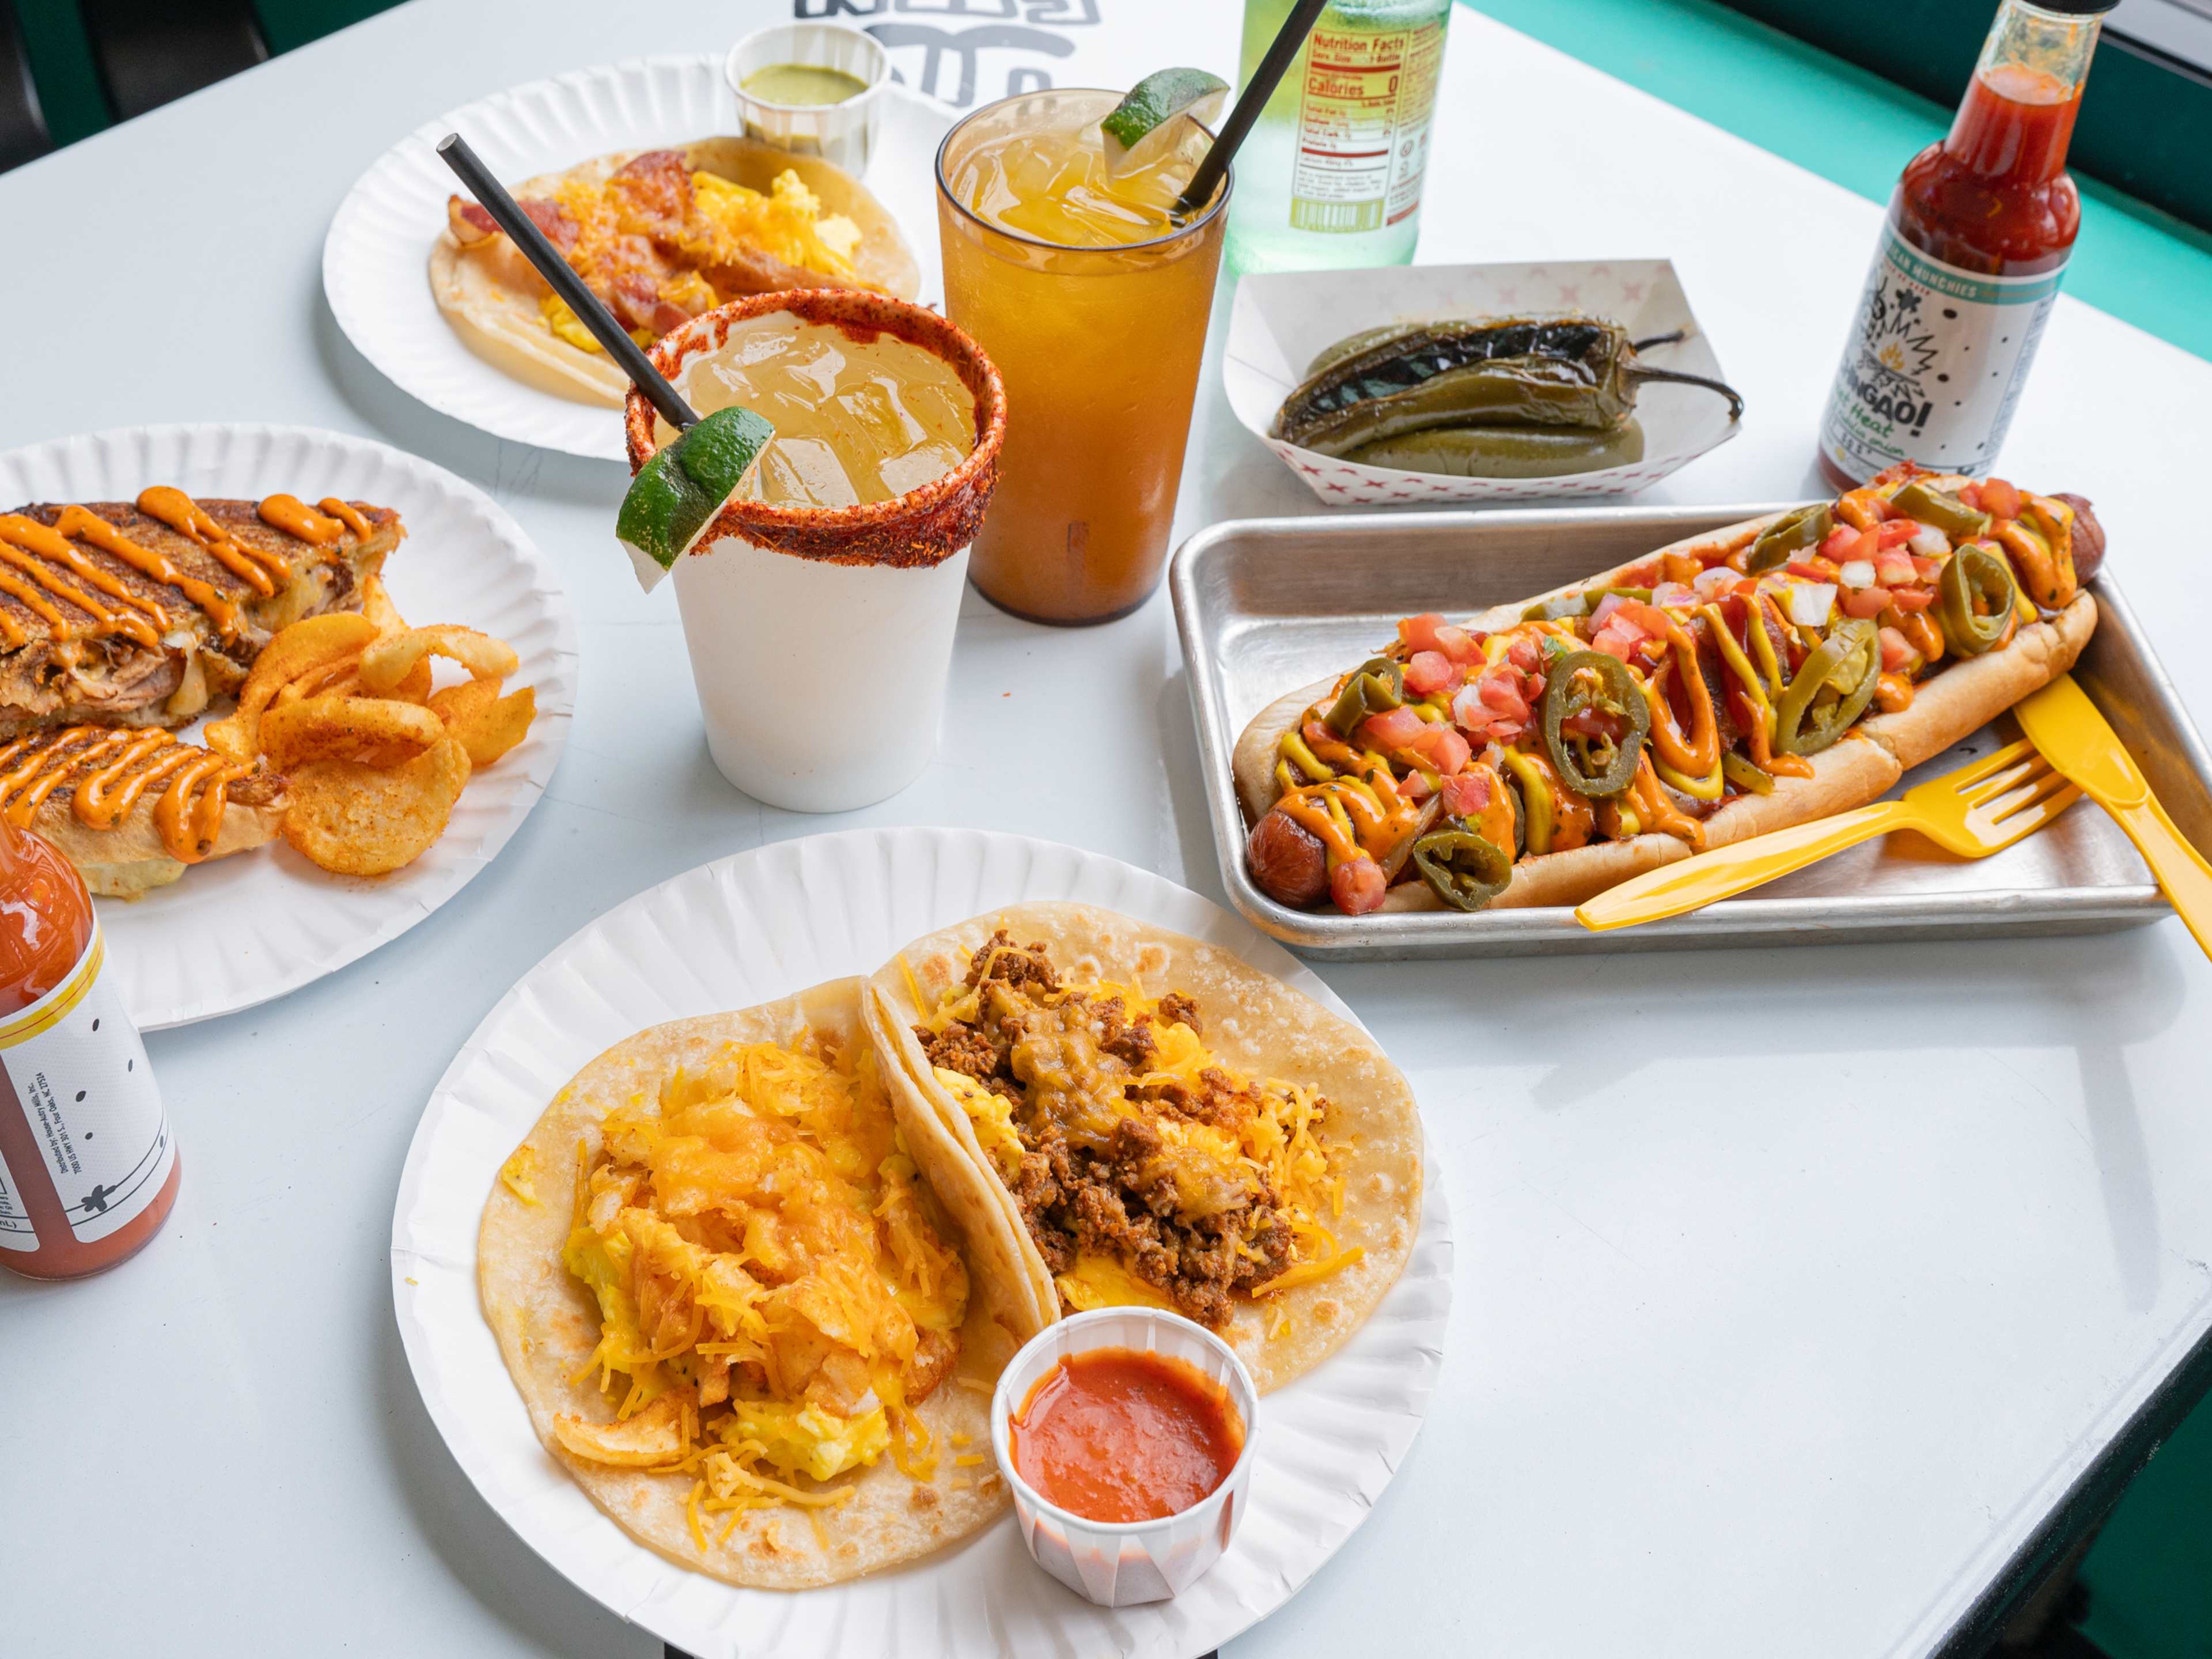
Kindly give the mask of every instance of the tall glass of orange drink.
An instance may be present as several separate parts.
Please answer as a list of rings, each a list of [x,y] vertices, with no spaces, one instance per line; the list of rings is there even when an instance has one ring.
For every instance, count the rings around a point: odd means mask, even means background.
[[[973,549],[969,579],[993,602],[1025,618],[1064,624],[1107,621],[1136,608],[1157,586],[1165,557],[1218,263],[1231,180],[1193,216],[1170,211],[1210,141],[1194,124],[1155,161],[1110,175],[1098,123],[1115,108],[1120,93],[1058,88],[1019,95],[974,112],[950,132],[938,155],[939,205],[948,313],[996,362],[1007,390],[1008,425],[997,493]]]

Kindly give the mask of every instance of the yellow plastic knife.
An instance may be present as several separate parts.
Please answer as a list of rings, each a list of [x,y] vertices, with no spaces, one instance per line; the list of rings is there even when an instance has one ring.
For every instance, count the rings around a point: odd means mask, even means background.
[[[2212,866],[2176,829],[2120,738],[2070,674],[2062,674],[2012,710],[2026,735],[2054,768],[2106,810],[2135,843],[2173,906],[2202,948],[2212,956]]]

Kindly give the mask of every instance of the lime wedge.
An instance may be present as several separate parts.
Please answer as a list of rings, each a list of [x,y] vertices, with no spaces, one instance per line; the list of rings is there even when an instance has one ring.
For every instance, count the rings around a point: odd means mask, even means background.
[[[724,504],[738,490],[775,435],[768,420],[748,410],[733,406],[710,413],[647,460],[629,485],[617,517],[617,537],[630,556],[642,587],[650,592],[706,532]]]
[[[1227,83],[1206,71],[1188,67],[1164,69],[1144,78],[1100,124],[1109,175],[1115,178],[1156,163],[1168,154],[1182,131],[1179,117],[1210,125],[1218,117],[1229,90]]]

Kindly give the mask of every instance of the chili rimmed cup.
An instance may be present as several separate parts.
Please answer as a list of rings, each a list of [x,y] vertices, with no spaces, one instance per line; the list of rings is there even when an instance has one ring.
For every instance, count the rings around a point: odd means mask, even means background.
[[[993,1452],[1011,1492],[1023,1540],[1039,1565],[1068,1588],[1099,1606],[1121,1607],[1166,1600],[1182,1592],[1215,1565],[1231,1542],[1245,1513],[1258,1425],[1259,1393],[1243,1362],[1220,1338],[1180,1315],[1157,1308],[1103,1308],[1065,1317],[1031,1339],[1006,1365],[994,1390],[989,1419]],[[1243,1443],[1231,1469],[1211,1493],[1188,1509],[1158,1518],[1125,1522],[1094,1521],[1051,1503],[1020,1476],[1012,1452],[1011,1424],[1037,1384],[1066,1358],[1103,1349],[1127,1349],[1183,1362],[1227,1395],[1243,1427]]]
[[[974,340],[933,311],[861,290],[804,289],[750,296],[708,312],[662,337],[648,354],[662,374],[678,382],[692,358],[721,349],[735,325],[778,313],[844,329],[863,340],[885,333],[929,350],[951,366],[975,399],[975,441],[962,462],[931,483],[888,501],[842,508],[810,508],[732,500],[672,574],[711,756],[729,782],[766,804],[802,812],[854,810],[897,793],[923,771],[936,750],[969,550],[994,489],[1006,425],[1006,396],[996,369]],[[625,404],[625,428],[633,475],[657,449],[653,408],[633,388]]]

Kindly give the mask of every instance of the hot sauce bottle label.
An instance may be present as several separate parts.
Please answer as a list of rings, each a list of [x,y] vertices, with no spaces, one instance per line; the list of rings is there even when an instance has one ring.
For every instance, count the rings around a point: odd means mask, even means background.
[[[1417,209],[1429,151],[1430,125],[1446,30],[1441,21],[1403,30],[1376,33],[1317,28],[1311,33],[1296,138],[1291,218],[1294,228],[1322,232],[1368,232],[1400,221]]]
[[[38,1246],[37,1235],[17,1184],[3,1155],[0,1157],[0,1249],[24,1252],[34,1251]]]
[[[177,1154],[141,1038],[123,1005],[118,983],[104,977],[104,937],[96,927],[91,944],[65,981],[41,1000],[0,1023],[0,1110],[22,1113],[71,1232],[78,1243],[93,1243],[119,1230],[153,1202],[164,1186]],[[0,1230],[9,1225],[0,1208]]]
[[[1987,471],[2001,447],[2059,287],[2063,266],[2033,276],[2006,278],[1975,273],[1931,258],[1905,243],[1892,226],[1875,259],[1824,420],[1821,443],[1831,460],[1861,480],[1905,459],[1948,472],[1974,474]]]

